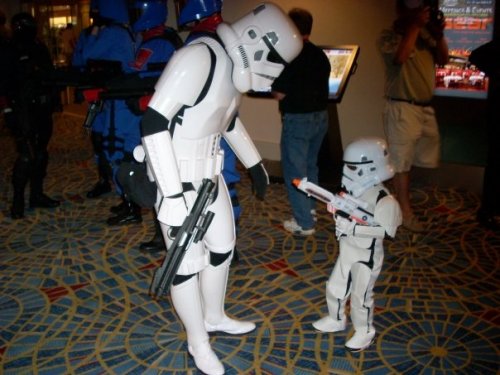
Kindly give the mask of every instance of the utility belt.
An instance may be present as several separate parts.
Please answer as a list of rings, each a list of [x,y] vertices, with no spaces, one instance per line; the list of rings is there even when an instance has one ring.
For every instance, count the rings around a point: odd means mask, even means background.
[[[431,105],[431,101],[420,101],[405,99],[400,98],[396,98],[388,97],[390,98],[386,98],[390,101],[403,102],[418,106],[424,107],[429,106]]]
[[[221,174],[223,165],[223,153],[217,153],[211,157],[195,159],[186,159],[178,158],[179,171],[180,175],[181,181],[200,181],[206,178],[212,179],[215,176]]]

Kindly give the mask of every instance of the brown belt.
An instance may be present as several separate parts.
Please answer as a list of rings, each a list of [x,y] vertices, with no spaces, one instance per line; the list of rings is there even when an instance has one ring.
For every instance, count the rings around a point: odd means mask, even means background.
[[[413,100],[404,99],[396,98],[388,98],[388,100],[393,101],[405,102],[413,105],[425,107],[426,106],[430,106],[431,104],[431,102],[429,101],[425,102],[421,102]]]

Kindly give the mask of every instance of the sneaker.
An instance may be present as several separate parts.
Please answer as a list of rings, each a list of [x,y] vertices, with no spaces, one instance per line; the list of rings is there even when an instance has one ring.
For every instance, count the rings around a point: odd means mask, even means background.
[[[314,228],[308,229],[304,229],[299,225],[298,224],[294,218],[292,218],[292,219],[284,221],[283,224],[284,229],[293,234],[294,235],[307,237],[306,236],[312,235],[316,232]]]
[[[313,218],[314,222],[317,222],[318,221],[317,212],[315,209],[311,209],[311,211],[310,211]]]
[[[369,347],[373,343],[375,336],[375,329],[373,329],[369,332],[363,332],[355,331],[354,335],[346,342],[345,347],[347,351],[354,352],[359,352]]]
[[[417,217],[413,215],[410,216],[405,218],[403,218],[403,221],[402,226],[408,230],[412,232],[419,233],[424,232],[426,229],[425,225],[417,219]]]
[[[326,332],[330,333],[337,332],[345,330],[346,326],[346,320],[344,319],[340,320],[336,320],[331,317],[331,316],[328,315],[324,317],[313,323],[312,324],[315,329],[322,332]]]

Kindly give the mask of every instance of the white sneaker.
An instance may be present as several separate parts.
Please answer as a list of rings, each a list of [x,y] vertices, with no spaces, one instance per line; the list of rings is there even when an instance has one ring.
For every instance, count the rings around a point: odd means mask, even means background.
[[[308,229],[304,229],[299,225],[298,224],[294,218],[292,218],[292,219],[284,221],[283,224],[284,229],[293,234],[293,235],[302,236],[306,237],[315,233],[315,229],[314,228]]]
[[[235,320],[225,316],[223,320],[217,324],[211,324],[204,320],[205,327],[207,332],[223,332],[234,335],[243,334],[253,331],[256,327],[253,322]]]
[[[337,332],[345,330],[346,326],[346,321],[345,319],[341,320],[336,320],[331,317],[331,316],[328,315],[324,317],[313,323],[312,324],[315,329],[322,332],[328,332],[330,333]]]
[[[195,346],[188,345],[188,350],[193,358],[197,368],[207,375],[220,375],[224,374],[225,370],[223,364],[219,360],[217,356],[211,347],[208,341],[199,344]]]
[[[348,351],[353,352],[359,352],[367,348],[373,343],[375,335],[375,331],[373,328],[369,333],[363,332],[355,331],[354,335],[346,342],[345,347]]]
[[[317,213],[316,209],[311,209],[311,211],[310,211],[313,218],[314,222],[317,222],[318,220]]]

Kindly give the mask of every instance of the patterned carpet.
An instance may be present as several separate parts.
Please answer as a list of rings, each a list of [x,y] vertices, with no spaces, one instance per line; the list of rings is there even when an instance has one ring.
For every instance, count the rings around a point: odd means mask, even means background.
[[[280,223],[290,215],[283,185],[271,184],[265,203],[255,201],[250,194],[249,182],[245,174],[239,189],[243,213],[237,246],[241,260],[231,270],[226,303],[229,315],[255,321],[258,329],[247,335],[212,334],[212,344],[230,374],[499,374],[500,315],[499,272],[500,234],[482,229],[473,220],[480,200],[472,192],[421,186],[411,192],[419,214],[429,219],[432,230],[424,235],[413,235],[401,228],[395,240],[386,242],[386,261],[376,286],[376,342],[363,353],[353,354],[344,351],[344,342],[353,333],[350,323],[345,333],[323,334],[314,331],[310,324],[326,312],[324,289],[338,252],[331,216],[320,206],[316,235],[306,239],[295,238],[283,230]],[[151,238],[153,229],[151,213],[145,211],[143,224],[114,228],[105,225],[109,207],[119,202],[113,193],[92,201],[84,198],[96,179],[89,139],[81,131],[82,115],[66,112],[57,116],[55,134],[50,146],[50,162],[46,188],[48,194],[61,200],[61,207],[52,210],[28,209],[24,220],[12,221],[8,212],[11,196],[10,174],[14,156],[12,140],[2,127],[0,143],[3,153],[0,165],[0,374],[198,374],[192,359],[187,353],[184,332],[168,298],[156,302],[147,295],[152,273],[162,258],[138,252],[138,244]]]

